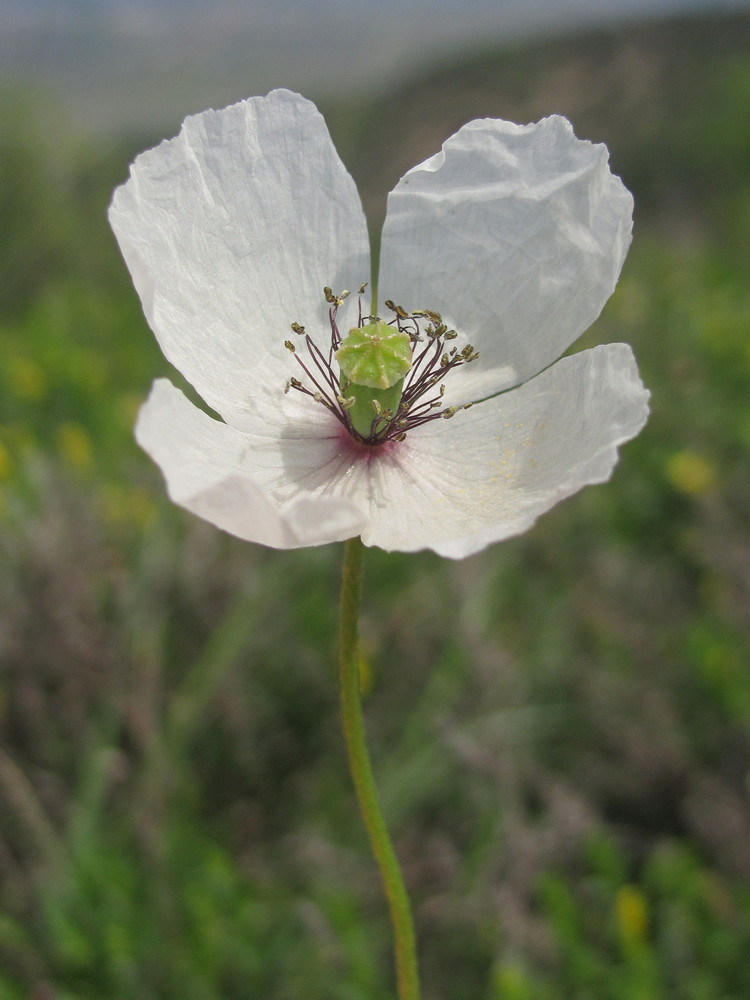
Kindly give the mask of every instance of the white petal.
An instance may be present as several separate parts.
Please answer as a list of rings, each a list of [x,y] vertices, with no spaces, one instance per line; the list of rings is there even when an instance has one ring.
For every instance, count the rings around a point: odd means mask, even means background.
[[[265,98],[254,98],[218,111],[212,110],[185,120],[180,135],[137,157],[128,182],[116,191],[108,214],[149,322],[165,354],[215,410],[236,427],[251,427],[263,393],[281,391],[288,376],[299,372],[284,347],[293,320],[306,326],[310,333],[331,341],[322,289],[326,284],[338,292],[369,280],[369,245],[365,220],[356,188],[336,153],[323,120],[313,104],[287,91],[275,91]]]
[[[282,439],[272,437],[253,440],[250,436],[206,415],[169,382],[164,379],[155,381],[150,396],[141,409],[136,427],[136,439],[162,469],[172,501],[239,538],[278,548],[292,548],[342,540],[359,534],[365,526],[367,518],[352,500],[331,495],[313,495],[295,486],[284,503],[268,494],[267,482],[295,484],[286,471],[293,468],[297,451],[312,468],[328,460],[328,445],[316,429],[315,412],[306,437],[303,433],[284,450]]]
[[[447,141],[440,152],[405,174],[389,197],[382,242],[378,290],[380,302],[389,297],[407,309],[434,308],[480,352],[480,360],[456,372],[448,389],[459,387],[464,400],[481,398],[526,380],[549,365],[595,320],[614,288],[629,244],[632,224],[632,196],[609,171],[607,147],[577,140],[567,119],[555,116],[525,127],[493,119],[472,121]]]
[[[587,484],[607,480],[617,459],[617,446],[637,434],[648,417],[648,393],[641,384],[631,350],[624,344],[601,346],[564,359],[524,385],[456,414],[450,421],[438,420],[411,432],[402,444],[386,447],[366,467],[352,471],[361,480],[351,495],[362,492],[369,498],[371,525],[362,534],[365,543],[389,550],[412,551],[428,547],[444,557],[459,558],[475,553],[492,543],[526,531],[542,513]]]

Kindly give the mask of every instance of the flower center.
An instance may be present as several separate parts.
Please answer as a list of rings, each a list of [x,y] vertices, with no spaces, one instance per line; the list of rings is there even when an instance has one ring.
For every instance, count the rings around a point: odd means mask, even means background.
[[[355,432],[365,439],[372,434],[374,418],[378,423],[390,419],[399,408],[405,376],[412,367],[412,349],[410,335],[378,319],[374,322],[352,329],[334,353],[340,372],[341,395],[347,400],[354,400],[348,407],[348,414]]]
[[[285,342],[307,377],[305,381],[291,377],[284,389],[301,391],[326,407],[343,425],[356,441],[373,446],[404,439],[409,431],[429,420],[452,417],[460,409],[467,409],[470,405],[443,407],[442,401],[445,391],[444,377],[452,370],[477,358],[478,354],[470,344],[460,350],[447,347],[447,342],[457,338],[457,331],[448,329],[438,312],[426,309],[408,313],[388,299],[385,304],[394,315],[390,321],[362,313],[361,297],[367,285],[360,287],[358,324],[342,339],[336,323],[337,312],[349,292],[334,295],[330,288],[323,289],[329,308],[331,343],[326,355],[298,322],[290,324],[293,332],[304,339],[309,358],[303,359],[290,339]]]

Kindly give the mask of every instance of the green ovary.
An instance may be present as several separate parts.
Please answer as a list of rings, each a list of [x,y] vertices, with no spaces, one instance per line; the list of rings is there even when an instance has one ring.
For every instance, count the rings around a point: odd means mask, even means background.
[[[354,398],[354,404],[347,408],[353,428],[361,437],[366,438],[382,429],[397,412],[403,388],[403,377],[395,385],[383,390],[355,384],[342,380],[342,389],[344,396],[348,399]],[[377,421],[373,428],[373,420]]]
[[[342,393],[346,400],[355,400],[346,406],[355,432],[365,439],[381,431],[397,412],[401,398],[404,379],[411,367],[412,359],[411,341],[408,334],[380,320],[352,330],[342,341],[335,356],[340,368]]]

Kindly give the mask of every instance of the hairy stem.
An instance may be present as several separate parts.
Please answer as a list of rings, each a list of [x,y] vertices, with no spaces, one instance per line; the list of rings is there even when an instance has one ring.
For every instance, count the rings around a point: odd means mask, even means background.
[[[382,877],[389,905],[395,940],[395,960],[399,1000],[419,1000],[420,995],[414,931],[409,901],[397,859],[383,818],[366,743],[364,721],[361,702],[357,634],[362,587],[363,547],[360,538],[351,538],[345,544],[342,578],[339,658],[342,720],[351,771],[359,806]]]

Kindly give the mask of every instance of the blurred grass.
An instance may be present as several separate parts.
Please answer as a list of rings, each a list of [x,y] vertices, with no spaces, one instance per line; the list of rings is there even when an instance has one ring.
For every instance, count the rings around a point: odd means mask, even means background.
[[[627,446],[610,485],[588,489],[541,520],[532,533],[456,565],[433,557],[368,552],[363,643],[368,721],[377,775],[415,904],[427,1000],[653,1000],[744,1000],[750,993],[750,673],[750,294],[746,245],[750,224],[750,19],[738,16],[650,25],[493,53],[436,72],[378,103],[327,109],[337,143],[358,181],[375,227],[394,179],[471,116],[499,115],[525,121],[553,111],[570,115],[579,135],[609,142],[614,166],[637,196],[636,237],[617,292],[581,346],[620,339],[632,343],[654,399],[646,432]],[[0,597],[0,999],[263,998],[267,1000],[377,1000],[391,995],[389,935],[381,893],[356,813],[339,736],[334,663],[339,552],[336,546],[281,554],[237,543],[169,506],[158,473],[131,441],[132,418],[154,375],[166,372],[104,221],[105,205],[135,152],[159,137],[134,137],[109,150],[50,141],[41,109],[14,98],[0,138]]]

